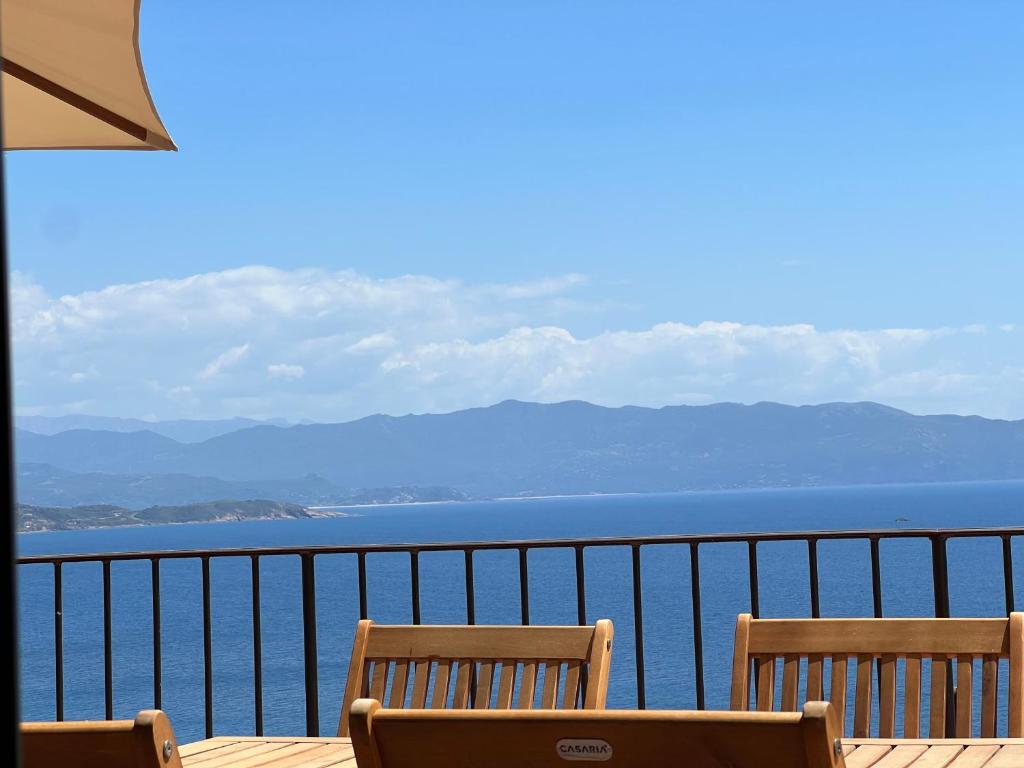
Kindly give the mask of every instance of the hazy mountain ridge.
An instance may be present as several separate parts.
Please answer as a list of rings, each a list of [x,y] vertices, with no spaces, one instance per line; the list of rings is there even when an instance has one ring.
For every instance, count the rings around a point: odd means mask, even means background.
[[[149,431],[183,443],[198,442],[220,435],[246,428],[266,424],[288,427],[288,422],[282,419],[260,420],[239,417],[217,420],[204,420],[184,419],[161,421],[150,421],[128,418],[73,414],[58,417],[38,416],[17,416],[14,423],[17,428],[44,435],[52,435],[73,430],[86,430],[120,432],[132,432]]]
[[[281,427],[262,425],[220,435],[198,443],[184,444],[150,432],[118,433],[74,430],[50,436],[17,431],[18,461],[44,463],[75,472],[205,476],[238,483],[257,476],[265,483],[315,475],[342,488],[446,486],[480,496],[615,492],[644,492],[753,487],[1013,479],[1024,478],[1024,422],[954,416],[918,416],[874,403],[838,403],[799,407],[774,404],[606,408],[576,401],[548,405],[508,401],[496,405],[437,415],[373,416],[347,423]]]

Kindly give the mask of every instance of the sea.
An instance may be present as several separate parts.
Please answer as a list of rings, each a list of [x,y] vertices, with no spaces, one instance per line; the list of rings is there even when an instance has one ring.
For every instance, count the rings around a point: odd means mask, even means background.
[[[408,542],[412,543],[734,532],[1018,526],[1024,524],[1024,481],[1018,482],[899,485],[543,498],[349,508],[346,517],[159,526],[18,535],[20,555]],[[657,544],[640,550],[646,702],[650,708],[693,708],[696,702],[689,547]],[[302,616],[299,558],[263,557],[261,583],[264,729],[267,734],[305,734]],[[165,561],[160,569],[163,702],[183,743],[204,737],[204,687],[201,565],[197,559]],[[213,716],[216,734],[252,734],[255,729],[249,560],[243,557],[212,560]],[[102,570],[100,564],[66,564],[63,568],[64,718],[91,719],[104,717]],[[113,704],[115,717],[130,717],[153,704],[153,663],[149,562],[112,563]],[[724,543],[701,546],[700,567],[706,706],[727,709],[735,615],[750,610],[746,545]],[[319,708],[321,733],[334,734],[359,605],[356,556],[334,555],[316,558]],[[637,691],[631,548],[611,547],[585,551],[587,621],[610,618],[616,628],[608,706],[636,707]],[[20,652],[23,720],[47,720],[55,717],[53,570],[49,565],[19,566]],[[950,612],[956,616],[1005,616],[1003,561],[998,537],[949,541]],[[871,616],[873,611],[869,544],[865,539],[819,543],[820,610],[823,616]],[[929,616],[934,610],[930,548],[926,539],[882,540],[880,554],[884,615]],[[761,617],[810,616],[807,547],[803,542],[777,542],[758,546]],[[550,549],[529,554],[530,611],[532,624],[574,624],[577,620],[574,555],[569,549]],[[519,623],[520,605],[517,553],[480,551],[473,557],[476,623]],[[425,553],[420,556],[421,612],[424,623],[464,623],[467,617],[462,553]],[[381,623],[408,623],[412,620],[408,555],[374,554],[367,557],[368,614]],[[1024,540],[1013,540],[1015,595],[1024,600]]]

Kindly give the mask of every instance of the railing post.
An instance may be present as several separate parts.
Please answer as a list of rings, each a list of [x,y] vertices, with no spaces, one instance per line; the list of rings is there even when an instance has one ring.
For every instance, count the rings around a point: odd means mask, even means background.
[[[807,538],[808,556],[808,565],[811,612],[812,618],[820,618],[819,578],[818,571],[817,542],[814,538]]]
[[[359,605],[360,605],[359,614],[360,619],[364,620],[368,618],[367,582],[366,565],[366,554],[364,550],[357,553],[358,571]]]
[[[410,550],[410,577],[411,591],[412,613],[412,621],[414,625],[419,625],[421,621],[420,596],[419,561],[417,550]]]
[[[213,718],[213,667],[212,644],[212,608],[210,562],[209,556],[203,556],[201,560],[202,576],[203,610],[204,660],[204,672],[205,728],[206,738],[212,738],[214,729]]]
[[[317,640],[315,573],[314,556],[308,552],[301,556],[302,572],[302,595],[305,687],[306,736],[311,737],[319,736]]]
[[[950,617],[947,551],[945,538],[941,535],[930,536],[933,573],[933,591],[935,607],[935,617],[946,618]],[[956,711],[956,691],[954,685],[952,672],[946,674],[946,733],[955,733]]]
[[[759,594],[756,540],[750,539],[748,543],[748,572],[750,603],[750,611],[753,618],[759,618]],[[753,669],[755,696],[758,691],[760,684],[759,666],[760,662],[756,657],[753,661]]]
[[[635,544],[632,547],[632,570],[633,592],[634,623],[635,654],[637,689],[637,701],[638,709],[645,709],[645,678],[644,655],[641,573],[640,546]]]
[[[54,618],[55,678],[55,720],[64,721],[64,670],[63,647],[63,609],[62,586],[62,565],[60,561],[54,561]]]
[[[104,680],[105,720],[113,720],[112,667],[113,663],[112,656],[112,614],[111,591],[111,561],[104,559],[102,563],[103,577],[104,653]]]
[[[255,735],[263,736],[263,696],[262,663],[261,614],[260,567],[259,556],[254,554],[251,558],[251,584],[252,618],[253,657],[254,675],[254,719]]]
[[[154,556],[151,560],[151,604],[152,626],[153,666],[153,705],[155,709],[162,709],[162,662],[160,580],[160,559]]]
[[[518,550],[521,612],[521,625],[530,625],[529,583],[528,568],[528,552],[527,548],[523,547]]]
[[[1005,534],[1002,538],[1003,569],[1004,581],[1004,595],[1006,612],[1008,616],[1013,612],[1015,608],[1012,554],[1011,537]]]
[[[696,708],[702,711],[705,707],[704,675],[703,664],[702,626],[700,575],[698,545],[696,541],[690,544],[691,603],[692,607],[693,637],[696,697]]]

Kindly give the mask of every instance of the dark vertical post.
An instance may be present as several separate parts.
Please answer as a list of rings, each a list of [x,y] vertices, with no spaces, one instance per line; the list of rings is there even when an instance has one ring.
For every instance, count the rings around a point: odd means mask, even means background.
[[[635,652],[637,689],[637,703],[638,709],[645,709],[645,682],[642,603],[641,572],[640,547],[634,543],[632,547],[632,572],[633,594]]]
[[[577,607],[577,619],[580,626],[586,625],[587,621],[584,552],[582,546],[575,546],[575,564]]]
[[[475,597],[473,563],[473,553],[472,549],[465,549],[464,554],[466,607],[467,624],[475,625]],[[475,707],[476,683],[476,665],[471,663],[470,684],[470,708]]]
[[[18,766],[20,753],[19,742],[20,703],[18,675],[18,617],[16,607],[16,576],[14,535],[16,502],[14,491],[15,479],[13,448],[13,434],[12,389],[10,359],[10,334],[7,245],[5,211],[6,206],[4,186],[3,154],[0,150],[0,326],[0,386],[3,390],[0,405],[0,427],[3,443],[3,487],[7,488],[4,499],[5,529],[1,532],[3,561],[0,567],[0,598],[4,602],[0,619],[11,650],[2,663],[0,682],[4,689],[8,713],[3,734],[3,743],[10,745],[2,750],[13,765]]]
[[[759,618],[759,594],[758,575],[757,552],[757,544],[756,540],[752,539],[748,541],[748,567],[751,614],[753,618]]]
[[[205,730],[206,738],[212,738],[213,734],[213,670],[212,647],[212,607],[210,569],[210,562],[209,557],[205,556],[201,559],[202,573],[203,614],[204,660],[204,690]]]
[[[578,544],[574,549],[577,607],[577,619],[578,625],[582,626],[587,624],[584,548]],[[589,679],[589,671],[585,665],[582,669],[580,691],[580,696],[585,700]]]
[[[105,705],[105,720],[113,720],[112,664],[112,614],[111,591],[111,562],[107,560],[102,560],[103,582],[104,643],[104,683]]]
[[[948,580],[948,571],[947,550],[945,538],[940,535],[932,535],[930,539],[933,574],[933,591],[935,607],[935,616],[941,618],[948,618],[950,614]],[[954,686],[952,674],[947,674],[946,719],[946,727],[947,733],[955,733],[956,693]]]
[[[1013,571],[1011,537],[1005,534],[1002,538],[1003,569],[1005,605],[1007,615],[1013,612],[1015,606],[1013,576]]]
[[[410,572],[411,594],[412,616],[413,624],[417,625],[421,624],[420,589],[419,560],[419,552],[416,550],[410,550]]]
[[[153,705],[155,709],[162,709],[162,665],[161,620],[160,589],[160,559],[154,556],[151,560],[151,605],[152,627],[153,665]]]
[[[807,539],[808,552],[809,582],[812,618],[820,618],[819,578],[818,571],[817,542],[814,538]]]
[[[315,562],[312,553],[303,553],[301,557],[304,657],[305,686],[306,736],[315,737],[319,735],[318,690],[317,630],[316,621]]]
[[[464,550],[465,564],[465,584],[467,624],[471,625],[475,624],[475,609],[473,559],[473,551],[469,549]]]
[[[262,664],[261,613],[260,574],[260,564],[258,555],[251,555],[251,562],[252,628],[253,634],[254,697],[254,709],[255,735],[263,736],[263,697]]]
[[[875,618],[881,618],[883,614],[882,592],[881,581],[879,540],[876,536],[870,539],[870,549],[872,580],[873,614]]]
[[[366,552],[359,552],[357,556],[358,570],[359,603],[360,607],[360,619],[368,619],[367,583],[366,566]]]
[[[754,619],[759,618],[759,597],[758,574],[756,540],[748,539],[748,571],[750,602],[751,614]],[[753,673],[754,679],[755,695],[759,688],[760,675],[758,674],[759,666],[759,660],[755,658],[753,662]]]
[[[61,561],[54,561],[54,636],[55,658],[55,720],[64,721],[64,670],[63,647],[63,611],[62,588],[62,565]]]
[[[881,618],[883,614],[883,609],[881,585],[880,556],[880,546],[878,537],[872,537],[869,539],[872,581],[873,614],[875,618]],[[881,692],[881,658],[875,660],[876,679],[873,694],[876,700],[876,705]]]
[[[523,547],[518,550],[519,558],[520,602],[521,602],[521,624],[526,625],[530,625],[529,585],[527,548]]]
[[[698,542],[691,542],[690,548],[691,603],[692,609],[694,661],[696,693],[696,708],[702,711],[705,707],[704,674],[703,665],[702,628],[701,593]]]

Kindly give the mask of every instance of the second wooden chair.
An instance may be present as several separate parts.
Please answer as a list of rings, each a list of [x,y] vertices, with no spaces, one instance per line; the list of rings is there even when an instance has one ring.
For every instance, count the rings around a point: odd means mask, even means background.
[[[369,697],[385,703],[388,708],[437,709],[498,709],[565,708],[603,709],[606,701],[613,631],[610,620],[600,620],[593,626],[442,626],[436,625],[390,626],[363,619],[357,627],[337,735],[348,736],[350,707],[357,698]],[[586,679],[585,695],[581,683]]]
[[[897,666],[903,667],[903,738],[919,738],[921,731],[922,678],[929,680],[929,706],[927,717],[930,738],[970,738],[973,719],[974,665],[981,662],[980,737],[996,737],[999,661],[1007,660],[1007,697],[1008,737],[1024,737],[1024,613],[1013,613],[1007,618],[910,619],[755,619],[743,613],[737,619],[732,677],[731,710],[750,709],[752,672],[756,680],[756,710],[770,711],[778,705],[783,710],[795,711],[800,703],[800,675],[802,662],[806,662],[806,700],[831,700],[842,729],[845,718],[849,674],[854,674],[853,737],[870,737],[873,679],[879,679],[878,737],[896,737]],[[777,661],[783,662],[781,696],[775,701]],[[955,684],[956,696],[948,698]]]

